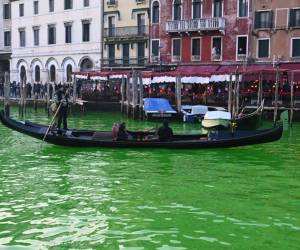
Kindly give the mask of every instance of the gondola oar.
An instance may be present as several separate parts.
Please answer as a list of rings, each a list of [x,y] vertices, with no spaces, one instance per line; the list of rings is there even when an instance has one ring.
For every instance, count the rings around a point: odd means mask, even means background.
[[[42,142],[44,142],[45,139],[50,130],[50,128],[51,128],[58,113],[62,104],[62,102],[61,102],[56,111],[50,123],[49,127],[48,127],[46,132],[43,138]]]

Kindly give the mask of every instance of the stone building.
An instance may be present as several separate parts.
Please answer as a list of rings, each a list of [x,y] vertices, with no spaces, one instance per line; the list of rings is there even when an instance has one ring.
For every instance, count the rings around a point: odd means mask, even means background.
[[[9,63],[11,52],[11,6],[9,0],[0,0],[0,80],[3,80],[3,74],[5,71],[9,72],[10,65]]]
[[[11,80],[21,82],[25,80],[28,82],[72,82],[72,72],[77,71],[83,71],[100,69],[101,60],[101,15],[102,11],[101,6],[101,1],[96,0],[16,0],[11,2],[11,21],[12,31],[11,35],[12,41],[11,47],[12,51],[10,68],[11,70]]]
[[[300,56],[300,0],[290,0],[286,1],[278,0],[255,0],[253,8],[254,16],[254,22],[252,34],[251,53],[256,62],[260,62],[273,63],[277,61],[284,62],[299,62]]]
[[[148,61],[149,47],[149,0],[108,0],[104,1],[103,26],[104,27],[103,34],[104,41],[103,42],[103,53],[102,68],[108,68],[122,69],[131,68],[144,68]]]

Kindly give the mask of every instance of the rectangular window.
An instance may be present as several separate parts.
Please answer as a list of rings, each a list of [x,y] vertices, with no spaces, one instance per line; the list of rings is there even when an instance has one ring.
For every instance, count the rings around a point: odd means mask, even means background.
[[[181,61],[181,39],[173,39],[172,42],[172,61]]]
[[[152,62],[156,62],[159,61],[160,57],[159,59],[160,53],[159,48],[160,40],[152,40],[151,43],[151,60]]]
[[[20,17],[24,16],[24,4],[19,4],[19,15]]]
[[[291,9],[290,12],[290,26],[293,27],[300,27],[300,9]]]
[[[248,15],[248,0],[238,0],[238,17],[247,17]]]
[[[64,0],[64,9],[66,10],[74,8],[73,7],[73,1],[71,0]]]
[[[122,56],[123,60],[123,66],[129,66],[129,43],[124,43],[122,47],[123,47],[122,55],[123,57]]]
[[[9,31],[5,31],[4,34],[4,46],[11,46],[11,32]]]
[[[213,17],[222,17],[223,15],[223,0],[213,0]]]
[[[33,28],[34,42],[34,46],[38,46],[39,44],[39,27],[35,27]]]
[[[83,5],[84,7],[88,7],[89,5],[89,0],[83,0]]]
[[[54,44],[56,44],[56,29],[55,25],[48,25],[48,43],[49,45]]]
[[[83,21],[82,24],[82,38],[83,42],[87,42],[90,41],[90,23],[86,21]]]
[[[108,19],[108,36],[111,37],[115,36],[116,31],[115,26],[115,16],[109,16]]]
[[[24,29],[20,29],[19,32],[19,38],[20,42],[19,40],[20,47],[25,47],[26,46],[26,42],[25,31]]]
[[[259,40],[258,41],[258,58],[269,58],[270,42],[270,40],[268,39],[261,39]]]
[[[214,61],[218,61],[222,60],[222,38],[220,37],[213,37],[212,44],[212,60]]]
[[[201,7],[202,3],[201,0],[193,0],[192,7],[193,19],[197,19],[201,18],[201,9],[202,5]]]
[[[6,19],[10,19],[11,17],[11,8],[10,4],[4,4],[3,9],[3,18]]]
[[[193,38],[192,41],[192,61],[199,61],[200,59],[200,49],[201,43],[200,38]]]
[[[54,0],[49,0],[49,12],[54,12]]]
[[[65,26],[65,43],[72,43],[72,24],[70,23],[66,23]]]
[[[138,42],[138,64],[139,66],[143,66],[145,63],[145,43],[143,42]]]
[[[39,5],[38,6],[39,2],[38,1],[34,1],[33,3],[34,7],[33,5],[34,9],[34,15],[37,15],[39,11],[39,7],[38,9]]]
[[[292,57],[300,57],[300,38],[292,38]]]
[[[114,66],[115,62],[115,44],[108,44],[108,58],[109,66]]]
[[[145,14],[137,14],[137,18],[138,34],[140,35],[144,35],[146,31],[145,26]]]
[[[237,60],[245,60],[247,56],[247,44],[248,46],[247,38],[248,40],[247,36],[238,36],[237,39]]]
[[[263,29],[267,28],[268,29],[273,27],[273,12],[271,11],[257,11],[259,12],[255,12],[255,29]]]

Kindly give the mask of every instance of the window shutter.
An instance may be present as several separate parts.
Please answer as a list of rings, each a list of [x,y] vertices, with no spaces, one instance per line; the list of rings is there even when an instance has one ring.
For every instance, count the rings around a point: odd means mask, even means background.
[[[294,27],[295,25],[295,14],[294,9],[290,9],[290,16],[289,25],[290,27]]]
[[[270,11],[269,14],[269,28],[273,28],[273,11]]]
[[[255,21],[254,25],[255,29],[259,29],[260,27],[260,12],[255,12]]]

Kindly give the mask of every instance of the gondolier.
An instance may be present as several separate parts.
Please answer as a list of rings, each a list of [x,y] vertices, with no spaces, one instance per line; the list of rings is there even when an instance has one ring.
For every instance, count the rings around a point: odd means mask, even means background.
[[[58,119],[57,126],[59,130],[61,127],[61,123],[63,123],[63,129],[66,130],[68,129],[67,122],[68,109],[69,101],[69,97],[68,90],[65,88],[60,84],[58,86],[58,90],[56,91],[55,96],[54,95],[56,106],[61,108],[60,109],[58,112]]]

